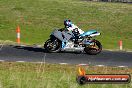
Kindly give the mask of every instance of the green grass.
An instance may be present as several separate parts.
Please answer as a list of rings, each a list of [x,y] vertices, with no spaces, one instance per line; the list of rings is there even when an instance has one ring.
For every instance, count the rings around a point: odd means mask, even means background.
[[[99,37],[96,38],[100,41],[101,41],[104,49],[118,49],[118,42],[119,40],[123,40],[123,48],[126,49],[132,49],[132,30],[131,32],[132,26],[132,5],[130,4],[118,3],[114,3],[94,2],[89,2],[78,0],[0,0],[0,40],[7,40],[16,41],[16,35],[15,30],[18,24],[19,26],[20,24],[21,32],[21,42],[28,44],[41,44],[45,42],[48,38],[51,32],[54,28],[60,28],[64,27],[63,24],[63,20],[67,18],[69,18],[70,19],[82,29],[86,31],[86,30],[91,29],[96,29],[103,34]]]
[[[79,85],[76,81],[76,77],[78,74],[78,66],[72,65],[64,65],[50,64],[46,64],[28,63],[24,63],[6,62],[0,62],[0,88],[130,88],[132,87],[132,83],[126,84],[93,84]],[[132,74],[132,68],[128,68],[108,67],[107,67],[88,66],[84,67],[83,67],[86,71],[87,74],[124,74]]]

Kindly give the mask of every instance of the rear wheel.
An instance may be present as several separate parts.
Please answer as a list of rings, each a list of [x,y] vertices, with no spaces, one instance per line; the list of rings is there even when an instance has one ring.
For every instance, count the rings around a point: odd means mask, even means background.
[[[53,40],[53,41],[50,39],[49,39],[45,42],[44,47],[47,52],[55,53],[53,52],[60,52],[61,48],[61,42],[57,39]]]
[[[91,44],[85,47],[84,50],[87,54],[94,55],[95,55],[101,52],[102,51],[102,47],[101,43],[97,40],[93,40]]]

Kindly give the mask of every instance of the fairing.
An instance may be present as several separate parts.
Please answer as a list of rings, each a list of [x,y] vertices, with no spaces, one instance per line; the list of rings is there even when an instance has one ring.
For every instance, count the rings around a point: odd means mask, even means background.
[[[95,30],[90,30],[80,35],[81,36],[91,36],[89,35],[94,34],[98,32]]]

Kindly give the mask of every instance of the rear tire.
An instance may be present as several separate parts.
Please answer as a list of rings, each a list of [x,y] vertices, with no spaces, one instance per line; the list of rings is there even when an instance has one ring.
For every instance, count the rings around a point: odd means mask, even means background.
[[[57,39],[53,41],[50,39],[49,39],[45,42],[44,47],[46,51],[47,52],[51,53],[55,53],[60,52],[61,48],[61,42]]]
[[[93,40],[94,44],[98,47],[97,48],[87,47],[84,48],[84,50],[87,54],[94,55],[98,54],[102,51],[102,47],[101,43],[97,40]]]

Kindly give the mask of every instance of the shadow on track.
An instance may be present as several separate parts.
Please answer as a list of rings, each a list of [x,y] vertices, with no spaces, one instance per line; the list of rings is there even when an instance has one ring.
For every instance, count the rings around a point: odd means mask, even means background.
[[[40,48],[28,46],[14,46],[13,48],[26,50],[29,51],[39,52],[43,52],[46,53],[46,50],[44,48]]]
[[[45,53],[49,53],[50,52],[45,52],[47,51],[43,48],[34,47],[30,46],[13,46],[13,48],[27,50],[28,51],[41,52]],[[62,51],[57,53],[67,53],[80,54],[86,54],[84,52],[80,52],[68,51]]]

